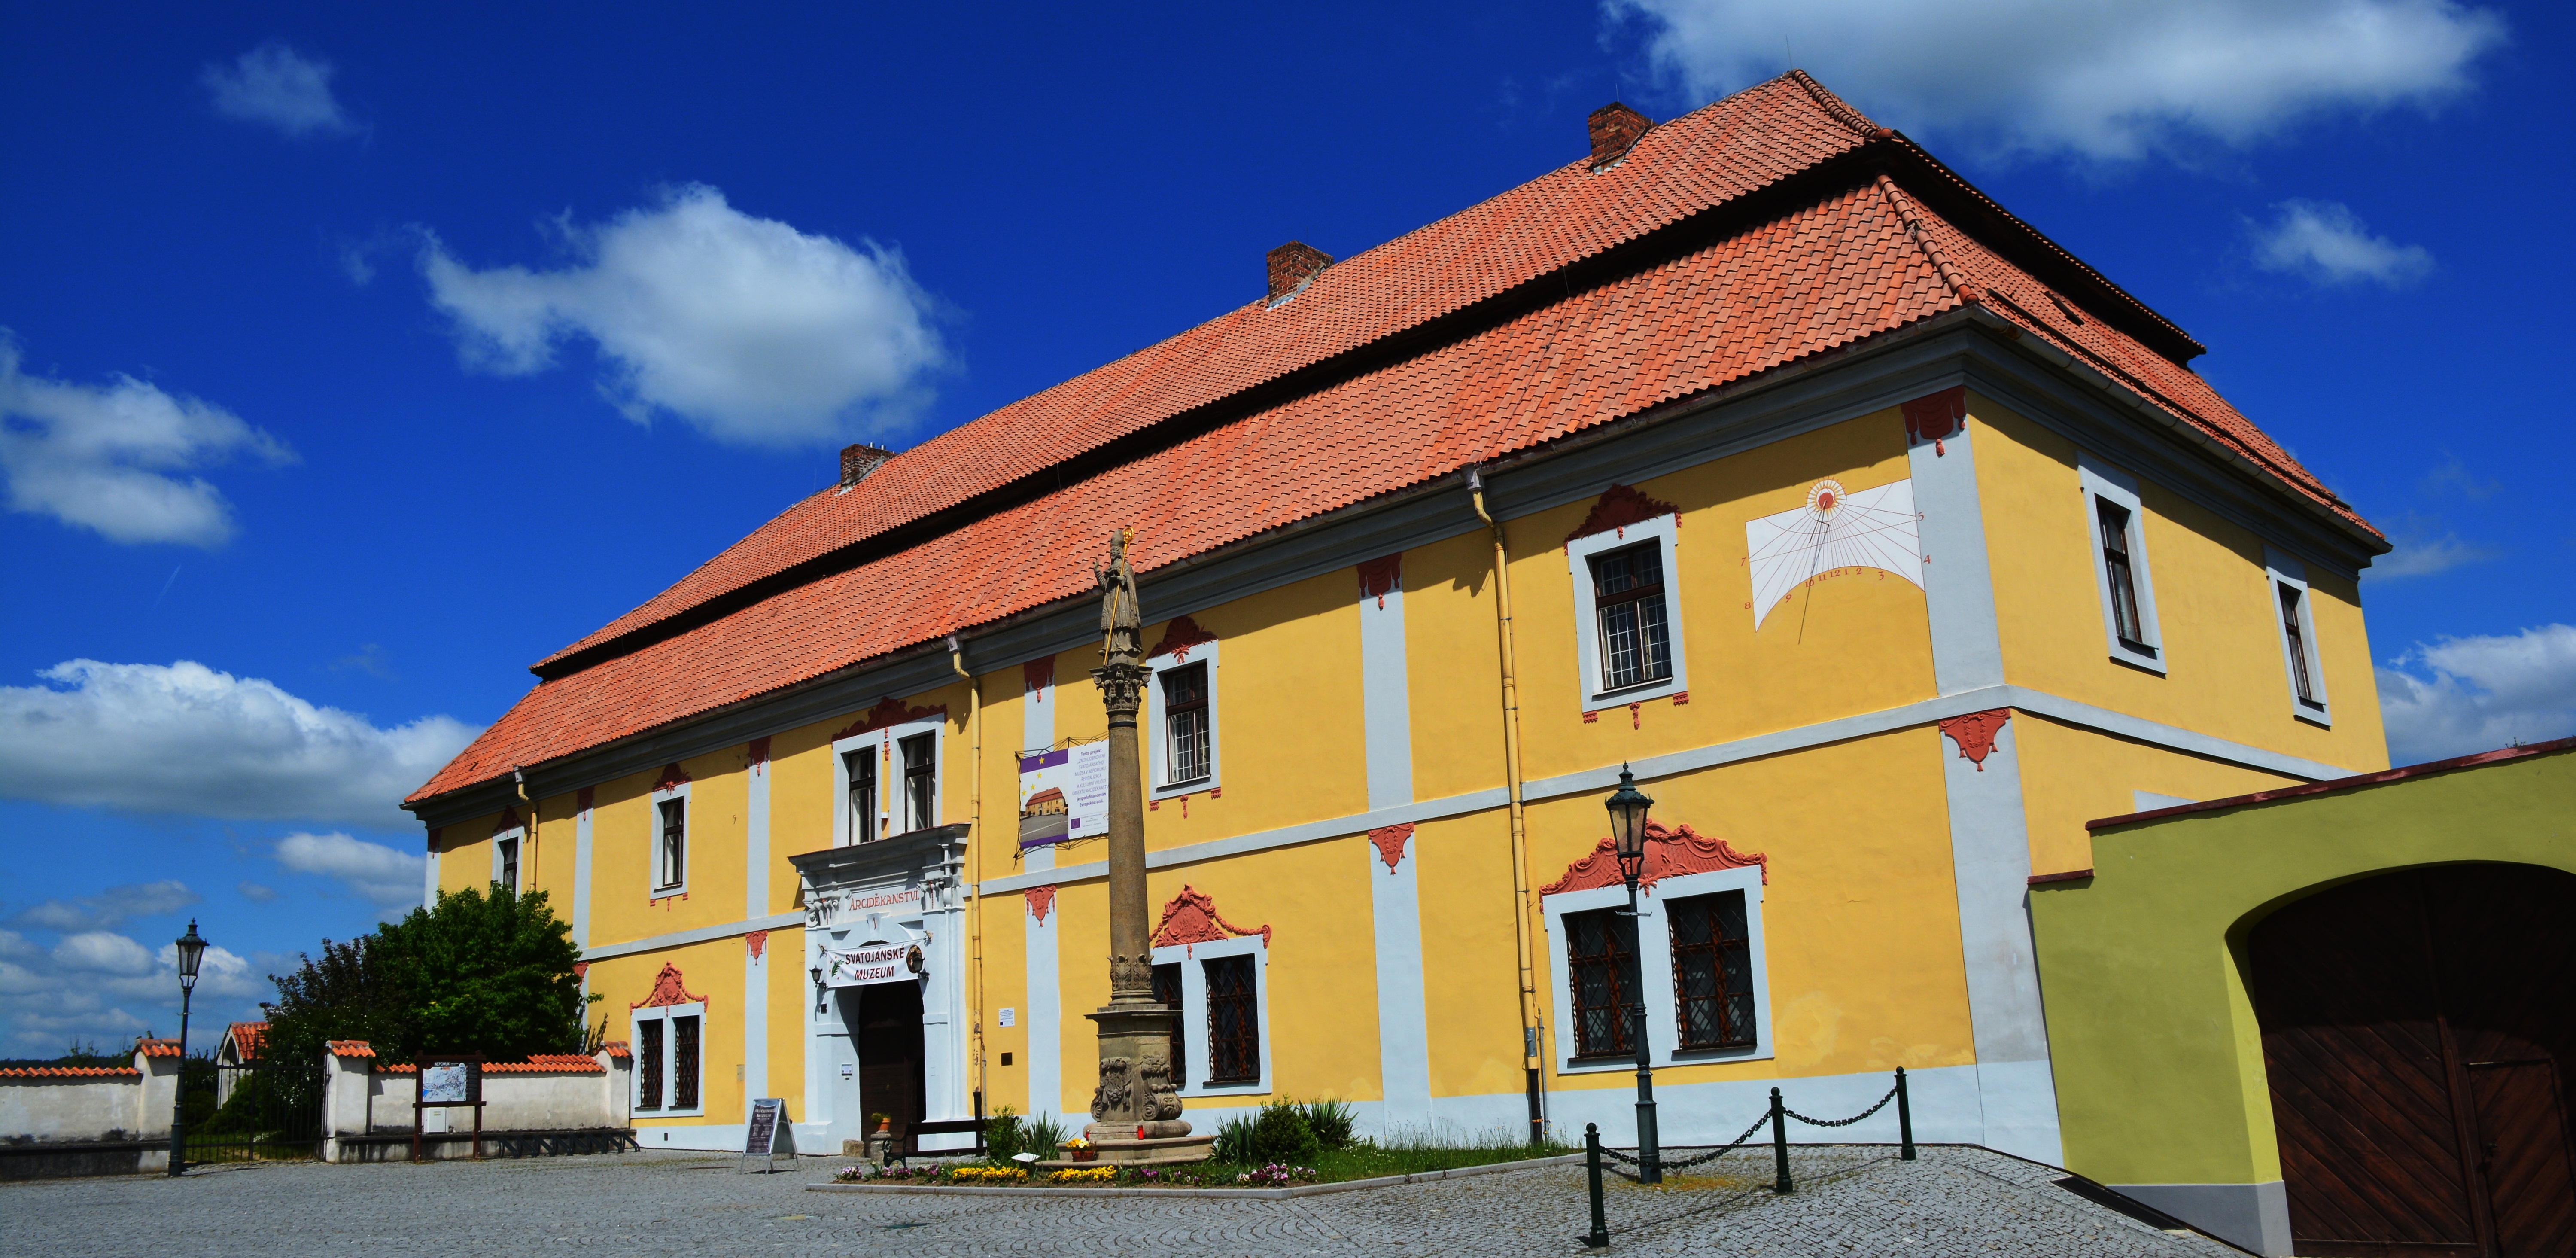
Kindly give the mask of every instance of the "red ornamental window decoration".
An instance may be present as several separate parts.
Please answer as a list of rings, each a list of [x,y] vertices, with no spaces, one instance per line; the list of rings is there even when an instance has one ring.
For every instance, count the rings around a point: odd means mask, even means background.
[[[1672,826],[1650,819],[1646,826],[1646,852],[1639,883],[1641,891],[1668,877],[1759,866],[1765,884],[1768,880],[1767,855],[1738,853],[1722,838],[1702,836],[1687,825]],[[1612,838],[1603,837],[1591,853],[1569,865],[1564,876],[1539,890],[1542,896],[1624,885]]]
[[[1674,504],[1650,497],[1627,485],[1612,484],[1600,497],[1580,525],[1564,539],[1566,543],[1605,532],[1619,532],[1623,536],[1626,527],[1667,515],[1674,515],[1678,524],[1677,508]]]
[[[908,705],[889,695],[848,726],[831,735],[831,741],[836,742],[885,727],[937,718],[944,720],[946,715],[945,707],[921,707]]]
[[[705,1004],[706,996],[687,992],[681,971],[676,966],[666,963],[657,975],[650,993],[643,1000],[630,1004],[630,1008],[652,1008],[694,1003]]]
[[[1030,911],[1037,921],[1043,924],[1050,911],[1056,897],[1057,887],[1053,884],[1025,889],[1024,895]]]
[[[1170,655],[1177,661],[1186,661],[1190,650],[1197,646],[1217,641],[1217,636],[1202,629],[1190,616],[1183,615],[1169,622],[1163,636],[1148,654],[1148,658]]]
[[[1217,911],[1212,898],[1186,885],[1181,893],[1166,904],[1152,940],[1154,947],[1187,946],[1202,943],[1221,942],[1228,939],[1258,935],[1266,946],[1270,941],[1272,928],[1266,924],[1256,929],[1241,928],[1225,920]]]

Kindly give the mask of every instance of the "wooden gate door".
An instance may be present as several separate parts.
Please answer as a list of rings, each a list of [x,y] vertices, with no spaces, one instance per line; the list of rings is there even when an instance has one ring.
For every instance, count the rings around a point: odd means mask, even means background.
[[[923,1007],[918,983],[910,981],[864,985],[860,990],[860,1015],[856,1037],[862,1110],[868,1115],[891,1115],[893,1132],[899,1142],[924,1112]],[[868,1119],[868,1130],[874,1131],[873,1117]]]
[[[2258,925],[2251,939],[2253,974],[2294,1239],[2299,1253],[2316,1255],[2469,1254],[2509,1257],[2576,1254],[2576,1154],[2571,1154],[2563,1072],[2576,1053],[2576,876],[2523,866],[2460,865],[2401,872],[2352,883],[2293,904]]]

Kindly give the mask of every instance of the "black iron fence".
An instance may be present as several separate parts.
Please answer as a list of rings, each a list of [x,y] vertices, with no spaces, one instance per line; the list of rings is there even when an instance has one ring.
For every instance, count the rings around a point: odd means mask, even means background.
[[[190,1164],[319,1158],[321,1154],[324,1075],[319,1066],[261,1062],[234,1065],[192,1058],[183,1064],[180,1079],[181,1102],[186,1118],[186,1161]]]
[[[1787,1122],[1791,1120],[1821,1128],[1848,1127],[1874,1115],[1892,1102],[1897,1106],[1901,1160],[1916,1160],[1906,1072],[1898,1067],[1891,1089],[1867,1109],[1843,1119],[1816,1119],[1786,1108],[1780,1088],[1771,1088],[1769,1108],[1734,1140],[1689,1157],[1674,1158],[1668,1148],[1658,1164],[1661,1171],[1670,1172],[1710,1163],[1746,1145],[1766,1125],[1770,1127],[1774,1157],[1774,1194],[1789,1194],[1795,1191],[1788,1153]],[[1603,1192],[1604,1170],[1633,1182],[1641,1181],[1641,1173],[1626,1168],[1640,1166],[1639,1158],[1602,1145],[1596,1124],[1586,1124],[1586,1147],[1591,1229],[1583,1238],[1586,1247],[1599,1248],[1610,1244]]]

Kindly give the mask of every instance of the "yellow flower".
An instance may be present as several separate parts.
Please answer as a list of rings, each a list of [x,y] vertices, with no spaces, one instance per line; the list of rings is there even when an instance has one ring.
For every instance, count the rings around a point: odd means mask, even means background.
[[[1094,1167],[1090,1168],[1056,1170],[1049,1175],[1050,1181],[1061,1184],[1106,1183],[1113,1181],[1117,1172],[1113,1167]]]

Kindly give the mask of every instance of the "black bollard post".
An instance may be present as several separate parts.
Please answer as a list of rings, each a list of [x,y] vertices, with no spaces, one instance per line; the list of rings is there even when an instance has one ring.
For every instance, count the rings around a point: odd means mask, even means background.
[[[1906,1072],[1904,1068],[1898,1067],[1895,1073],[1896,1104],[1900,1129],[1900,1160],[1917,1160],[1910,1112],[1910,1104]]]
[[[1774,1193],[1783,1195],[1792,1193],[1794,1189],[1790,1169],[1785,1131],[1785,1109],[1779,1088],[1773,1087],[1771,1091],[1771,1113],[1776,1173]]]
[[[1584,1240],[1586,1248],[1607,1248],[1609,1241],[1604,1204],[1601,1144],[1596,1124],[1586,1123],[1586,1140],[1591,1230]]]

